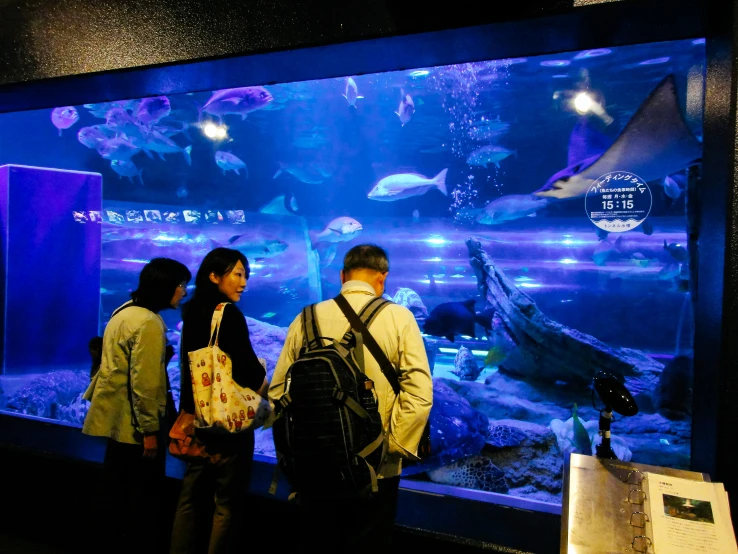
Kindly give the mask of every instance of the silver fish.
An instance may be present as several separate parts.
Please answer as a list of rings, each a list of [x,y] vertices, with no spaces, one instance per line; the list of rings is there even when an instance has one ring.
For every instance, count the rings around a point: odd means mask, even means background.
[[[345,92],[342,96],[347,100],[349,107],[356,107],[356,101],[359,99],[363,99],[364,97],[358,94],[358,89],[356,84],[352,77],[348,77],[346,81],[346,85]]]
[[[144,98],[139,105],[136,111],[136,118],[142,123],[147,125],[157,122],[171,113],[171,107],[169,99],[165,96],[159,96],[157,97]]]
[[[215,152],[215,162],[223,171],[224,176],[228,170],[232,170],[239,176],[242,169],[246,178],[248,178],[248,169],[245,163],[239,158],[230,152],[220,151]]]
[[[79,119],[79,114],[74,106],[68,106],[64,107],[59,107],[52,110],[51,117],[52,124],[57,128],[60,136],[62,135],[62,130],[67,129],[74,125]]]
[[[358,236],[363,229],[363,226],[356,219],[346,216],[336,218],[329,223],[324,230],[319,233],[312,231],[310,232],[311,240],[313,247],[320,242],[327,242],[334,243],[350,241]]]
[[[222,117],[229,114],[240,115],[242,120],[246,118],[247,114],[263,108],[273,101],[273,96],[263,87],[239,87],[241,88],[225,89],[214,92],[206,104],[201,108],[201,112],[205,112],[218,117],[222,122]]]
[[[95,125],[93,126],[83,127],[78,131],[77,136],[79,142],[89,148],[94,148],[96,149],[100,142],[115,137],[115,132],[111,130],[105,125]]]
[[[536,212],[550,203],[548,199],[544,198],[540,198],[533,195],[507,195],[496,199],[485,206],[482,212],[479,213],[476,218],[478,222],[486,225],[497,224],[517,219],[528,216],[534,216]]]
[[[372,189],[368,194],[368,199],[379,201],[394,201],[424,194],[434,188],[439,190],[442,194],[447,195],[447,191],[445,181],[448,169],[443,169],[439,174],[430,179],[422,175],[416,174],[397,174],[391,175],[380,180]]]

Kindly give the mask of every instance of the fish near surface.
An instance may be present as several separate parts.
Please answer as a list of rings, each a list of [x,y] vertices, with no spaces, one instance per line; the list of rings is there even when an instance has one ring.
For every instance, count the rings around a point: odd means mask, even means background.
[[[311,230],[310,236],[313,247],[320,242],[325,242],[334,243],[350,241],[357,237],[364,228],[356,219],[346,216],[336,218],[326,225],[324,230],[319,233]]]
[[[413,115],[415,111],[415,106],[412,98],[409,94],[405,94],[401,88],[401,100],[398,109],[395,113],[399,118],[402,126],[409,122]]]
[[[534,216],[537,211],[548,205],[551,201],[546,198],[542,198],[532,195],[505,195],[490,202],[480,211],[476,217],[477,221],[482,224],[489,225],[497,224],[517,219],[528,216]]]
[[[647,182],[656,180],[675,173],[696,162],[701,158],[702,146],[686,125],[678,106],[674,76],[670,75],[661,81],[641,105],[614,142],[602,155],[596,155],[580,160],[552,176],[543,187],[534,193],[539,196],[562,199],[584,196],[594,181],[607,173],[618,171],[633,173]]]
[[[84,127],[78,131],[77,136],[79,142],[89,148],[97,149],[98,145],[103,141],[114,138],[116,134],[113,130],[108,129],[105,125],[96,125],[92,126]]]
[[[352,77],[348,77],[346,81],[346,85],[345,92],[342,96],[347,100],[348,106],[356,108],[356,102],[358,99],[362,99],[365,97],[358,95],[358,88],[355,82]]]
[[[106,113],[106,126],[117,133],[126,135],[127,139],[139,139],[143,140],[147,131],[134,117],[130,115],[128,111],[122,108],[113,108]]]
[[[391,175],[380,180],[367,195],[368,199],[379,201],[394,201],[422,195],[432,189],[438,189],[442,194],[447,195],[447,191],[445,181],[448,169],[443,169],[439,174],[430,179],[422,175],[416,174],[397,174]]]
[[[475,320],[476,314],[474,310],[475,301],[472,299],[462,302],[451,302],[443,303],[435,307],[430,313],[424,324],[423,330],[427,334],[442,337],[446,337],[450,342],[454,342],[455,335],[459,334],[474,337],[475,335]]]
[[[249,174],[246,164],[239,158],[230,152],[220,151],[216,151],[214,158],[216,163],[223,171],[223,175],[225,175],[227,171],[232,170],[238,175],[240,175],[240,170],[244,170],[245,177],[248,178]]]
[[[240,115],[242,120],[246,118],[247,114],[263,108],[273,101],[272,95],[263,87],[242,87],[238,88],[217,90],[199,111],[208,113],[217,117],[222,120],[222,117],[229,114]]]
[[[68,106],[64,107],[60,107],[52,109],[51,118],[52,123],[58,130],[59,136],[62,136],[62,130],[67,129],[74,125],[79,119],[79,114],[74,106]]]
[[[171,107],[169,99],[165,96],[154,97],[144,98],[138,106],[136,113],[136,117],[138,121],[146,125],[158,122],[161,119],[169,115],[171,111]]]

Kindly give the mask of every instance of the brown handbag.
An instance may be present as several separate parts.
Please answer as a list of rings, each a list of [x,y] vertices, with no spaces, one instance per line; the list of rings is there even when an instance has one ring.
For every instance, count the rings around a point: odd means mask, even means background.
[[[195,435],[195,429],[194,424],[195,416],[182,410],[178,416],[169,433],[169,451],[172,456],[187,462],[201,462],[207,460],[211,462],[215,462],[220,458],[220,454],[212,454],[208,453],[206,447]]]

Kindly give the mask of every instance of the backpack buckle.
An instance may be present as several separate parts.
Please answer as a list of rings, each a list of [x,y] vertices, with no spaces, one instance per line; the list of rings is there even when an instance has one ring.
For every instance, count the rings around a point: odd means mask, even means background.
[[[344,398],[346,397],[346,393],[341,389],[337,387],[335,387],[332,394],[333,398],[339,401],[339,402],[343,402]]]
[[[291,397],[289,393],[285,393],[284,395],[277,400],[278,404],[280,405],[282,409],[286,408],[292,401]]]

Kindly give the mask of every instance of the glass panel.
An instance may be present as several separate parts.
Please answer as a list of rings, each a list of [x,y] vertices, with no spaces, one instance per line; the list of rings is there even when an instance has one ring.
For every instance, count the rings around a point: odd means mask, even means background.
[[[559,505],[564,458],[572,451],[595,453],[601,408],[613,408],[611,448],[619,459],[679,468],[690,467],[694,263],[697,245],[688,242],[701,154],[704,40],[693,40],[584,51],[266,86],[193,93],[0,115],[0,163],[102,174],[103,192],[100,212],[76,200],[63,208],[75,225],[100,228],[100,324],[127,299],[145,262],[156,256],[174,257],[196,271],[201,258],[217,244],[242,249],[252,265],[249,289],[241,301],[256,350],[272,372],[288,325],[304,305],[336,295],[343,255],[355,244],[373,241],[388,250],[391,266],[385,295],[412,310],[422,330],[433,373],[432,457],[406,470],[408,478],[433,484],[498,493]],[[13,366],[5,355],[0,402],[4,410],[82,424],[87,405],[80,397],[89,379],[88,362],[49,362],[33,368]],[[58,296],[81,294],[72,276],[59,279],[59,260],[28,281],[27,296],[42,288]],[[60,315],[50,308],[32,317],[53,322],[57,329],[74,324],[71,314]],[[163,311],[172,343],[178,342],[179,311]],[[51,331],[32,347],[51,354],[61,347]],[[270,433],[258,432],[257,452],[274,457]],[[622,383],[640,410],[633,416],[617,398]],[[25,233],[11,217],[4,244],[12,249],[14,233]],[[11,208],[22,190],[11,185],[3,209]],[[24,264],[25,253],[8,259],[8,274]],[[176,356],[168,369],[175,388],[179,381]],[[615,377],[602,376],[595,394],[592,378],[603,369]],[[89,334],[74,345],[85,356]],[[47,217],[29,206],[27,219]],[[94,330],[98,317],[86,315],[85,323]]]

